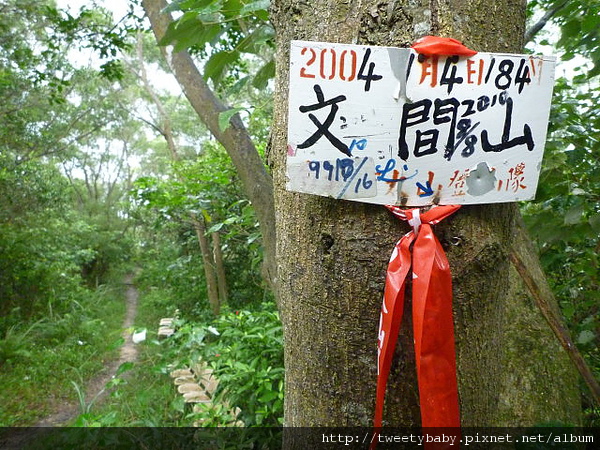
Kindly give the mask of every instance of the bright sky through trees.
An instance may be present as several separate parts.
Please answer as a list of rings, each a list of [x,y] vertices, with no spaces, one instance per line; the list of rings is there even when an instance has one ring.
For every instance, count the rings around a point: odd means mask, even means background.
[[[92,2],[84,0],[55,0],[58,7],[67,11],[72,15],[76,15],[84,5],[89,9],[96,5],[112,11],[113,19],[117,24],[128,12],[130,2],[125,0],[118,1],[104,0],[93,0]],[[180,94],[181,90],[180,86],[172,75],[164,72],[154,65],[152,65],[149,75],[156,85],[174,95]],[[85,66],[89,66],[98,69],[102,63],[93,49],[73,49],[70,53],[69,57],[76,65]],[[139,14],[144,14],[140,9]]]

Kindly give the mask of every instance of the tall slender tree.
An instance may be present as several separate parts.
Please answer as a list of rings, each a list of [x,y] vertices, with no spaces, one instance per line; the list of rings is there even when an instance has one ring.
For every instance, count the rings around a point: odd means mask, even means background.
[[[221,113],[231,109],[217,97],[203,77],[190,54],[186,51],[173,52],[173,46],[162,47],[163,53],[189,101],[201,120],[228,152],[238,173],[245,193],[254,206],[260,223],[265,251],[264,277],[271,285],[275,284],[276,275],[275,260],[274,206],[271,174],[267,171],[247,130],[238,114],[231,116],[226,129],[220,126]],[[166,13],[167,2],[163,0],[143,0],[142,4],[149,19],[156,38],[159,42],[164,38],[170,25],[173,21],[170,13]]]

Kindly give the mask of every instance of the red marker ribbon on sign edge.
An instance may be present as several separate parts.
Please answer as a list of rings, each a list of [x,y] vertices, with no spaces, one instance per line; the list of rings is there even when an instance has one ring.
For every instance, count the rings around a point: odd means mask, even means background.
[[[473,56],[478,52],[470,49],[457,40],[452,38],[432,36],[425,36],[415,41],[415,43],[410,47],[418,53],[427,56],[451,56],[455,55],[468,57]]]
[[[415,353],[421,412],[422,428],[460,427],[452,302],[452,280],[449,264],[443,249],[431,227],[460,209],[460,205],[435,206],[422,214],[419,209],[405,210],[395,206],[385,206],[397,217],[408,222],[414,228],[399,240],[394,249],[387,270],[383,304],[381,310],[378,339],[378,370],[374,429],[381,428],[386,387],[402,319],[406,280],[412,266],[413,281],[412,292],[412,306]],[[376,447],[378,434],[376,430],[371,449]],[[428,448],[445,448],[437,444]]]

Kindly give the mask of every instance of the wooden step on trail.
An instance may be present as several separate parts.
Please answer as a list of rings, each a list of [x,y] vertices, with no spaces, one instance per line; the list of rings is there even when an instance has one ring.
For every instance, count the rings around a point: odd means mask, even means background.
[[[162,318],[159,323],[158,336],[159,340],[167,338],[171,336],[175,333],[174,324],[174,318]]]

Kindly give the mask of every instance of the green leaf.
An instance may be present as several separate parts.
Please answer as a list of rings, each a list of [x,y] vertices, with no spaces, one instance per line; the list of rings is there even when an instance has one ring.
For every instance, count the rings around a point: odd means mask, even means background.
[[[250,77],[246,76],[237,81],[234,85],[229,88],[228,93],[233,96],[235,96],[239,95],[242,90],[247,86],[250,81]]]
[[[577,35],[581,30],[581,23],[578,18],[568,21],[562,28],[563,37],[561,40],[566,38],[567,37],[571,37]]]
[[[272,58],[269,62],[259,69],[252,81],[252,85],[257,89],[261,90],[266,88],[269,80],[275,76],[275,63]]]
[[[259,397],[259,401],[263,403],[267,403],[270,402],[278,397],[278,392],[276,391],[268,391],[263,394]]]
[[[199,14],[197,11],[187,11],[179,18],[178,23],[178,27],[179,27],[184,23],[187,21],[193,20],[195,21]]]
[[[222,0],[191,0],[189,7],[199,12],[204,15],[210,15],[222,11],[224,7]]]
[[[185,409],[185,401],[183,396],[179,395],[175,397],[175,398],[171,403],[171,408],[172,408],[176,411],[183,413]]]
[[[172,34],[174,35],[176,42],[174,48],[174,52],[178,52],[193,47],[197,47],[203,50],[206,45],[214,42],[217,37],[221,34],[223,30],[219,24],[203,24],[198,21],[190,22],[188,26],[183,26]]]
[[[579,335],[577,339],[577,343],[583,345],[591,343],[595,338],[596,337],[594,333],[595,332],[593,332],[589,330],[583,330]]]
[[[219,127],[222,132],[226,131],[230,125],[230,121],[233,116],[237,114],[245,108],[237,107],[224,111],[222,111],[219,115],[218,121]]]
[[[159,42],[159,46],[173,45],[177,41],[181,39],[187,32],[193,32],[197,27],[197,25],[190,21],[188,21],[180,25],[179,22],[171,22],[167,28],[165,33]]]
[[[212,233],[220,231],[221,229],[225,224],[222,222],[220,222],[210,227],[207,231],[207,233]]]
[[[270,6],[270,0],[257,0],[246,4],[241,10],[239,14],[243,16],[253,12],[264,10],[268,10]]]
[[[120,347],[125,343],[125,339],[122,337],[120,337],[114,341],[108,348],[110,350],[114,350]]]
[[[118,368],[115,374],[115,377],[117,377],[124,373],[125,372],[130,370],[134,368],[135,366],[136,365],[132,362],[123,362]]]
[[[600,28],[600,21],[598,15],[594,14],[589,14],[583,18],[583,20],[581,24],[581,28],[584,33],[589,33],[593,31],[598,29],[599,26]]]
[[[272,45],[274,38],[274,28],[269,24],[264,24],[255,29],[252,33],[244,38],[236,48],[241,52],[246,52],[248,53],[259,54],[262,48],[266,45]]]
[[[575,205],[568,210],[565,215],[564,220],[564,225],[573,225],[577,224],[581,222],[584,210],[583,205]]]
[[[595,232],[600,232],[600,214],[595,214],[590,217],[589,222],[590,225]]]
[[[203,4],[209,4],[214,2],[216,0],[175,0],[172,2],[161,11],[164,13],[182,11],[193,8],[196,9],[201,9]]]
[[[232,64],[238,59],[240,55],[238,51],[223,51],[215,53],[211,56],[205,65],[204,74],[205,79],[212,79],[215,84],[217,84],[223,73],[228,66]]]
[[[203,209],[202,212],[202,214],[204,218],[205,222],[209,223],[213,220],[212,219],[210,215],[206,209]]]
[[[166,6],[166,7],[162,9],[161,13],[169,13],[178,11],[182,10],[181,9],[180,3],[182,2],[176,0]]]

